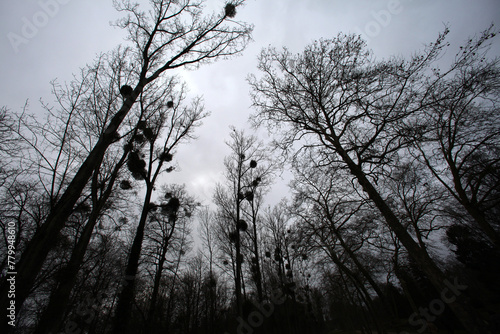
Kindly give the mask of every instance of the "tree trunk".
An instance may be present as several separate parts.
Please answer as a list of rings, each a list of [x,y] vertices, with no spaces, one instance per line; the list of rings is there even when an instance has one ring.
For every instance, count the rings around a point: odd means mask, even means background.
[[[345,250],[356,266],[365,277],[376,293],[387,310],[391,315],[395,315],[386,298],[386,297],[380,289],[378,285],[374,280],[371,275],[366,269],[359,261],[356,255],[351,249],[345,242],[342,237],[341,233],[333,226],[332,226],[334,233],[337,237],[339,239],[340,243],[344,250]],[[328,217],[330,221],[332,221],[331,217]]]
[[[242,299],[242,295],[241,268],[241,264],[240,237],[240,233],[238,224],[240,219],[240,201],[239,196],[241,189],[242,159],[241,161],[241,157],[238,164],[238,179],[237,183],[236,206],[236,220],[235,225],[236,239],[235,243],[236,253],[236,263],[235,284],[235,288],[237,308],[237,312],[238,316],[243,316]]]
[[[255,259],[256,273],[255,271],[256,279],[256,284],[259,302],[262,302],[263,300],[262,277],[260,267],[260,258],[259,253],[257,236],[256,219],[256,214],[254,211],[254,205],[252,200],[252,218],[254,238],[253,243]]]
[[[149,326],[154,326],[155,324],[154,315],[155,317],[155,311],[157,300],[161,279],[163,267],[165,259],[164,259],[166,252],[166,247],[165,247],[163,252],[162,253],[161,258],[158,264],[157,270],[155,274],[154,283],[150,304],[147,317],[148,325]]]
[[[375,325],[379,333],[386,333],[383,329],[378,320],[378,317],[374,310],[373,306],[373,302],[371,297],[369,293],[363,283],[358,276],[343,263],[333,250],[330,250],[329,253],[330,257],[336,265],[337,265],[341,272],[346,274],[352,281],[361,298],[362,298]]]
[[[167,252],[170,239],[172,236],[175,229],[175,217],[172,223],[172,227],[168,237],[164,240],[164,244],[161,251],[160,258],[154,280],[154,284],[147,318],[149,324],[153,325],[154,323],[155,308],[156,306],[159,289],[165,260],[165,257]]]
[[[145,197],[142,213],[131,248],[125,273],[126,277],[126,281],[118,298],[114,320],[113,333],[117,334],[128,333],[130,329],[127,325],[129,320],[130,320],[132,307],[134,300],[134,291],[138,266],[141,252],[145,226],[148,214],[151,197],[153,188],[152,184],[148,184]]]

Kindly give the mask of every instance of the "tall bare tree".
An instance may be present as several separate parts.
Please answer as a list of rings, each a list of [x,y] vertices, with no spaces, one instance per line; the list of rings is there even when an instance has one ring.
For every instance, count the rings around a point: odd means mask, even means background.
[[[125,80],[130,70],[122,61],[127,55],[128,50],[119,48],[108,54],[100,55],[93,64],[82,70],[81,77],[78,81],[81,85],[74,84],[67,87],[54,86],[58,88],[55,92],[61,107],[72,106],[74,110],[74,116],[68,126],[71,130],[71,136],[78,144],[82,151],[87,153],[106,129],[107,120],[112,117],[113,108],[120,101],[115,92],[120,86],[120,80]],[[94,228],[106,210],[111,208],[111,199],[119,197],[115,185],[128,154],[127,150],[120,152],[121,148],[115,146],[107,151],[103,159],[96,167],[92,175],[90,185],[84,190],[79,205],[89,206],[89,212],[85,226],[77,237],[77,242],[72,251],[71,257],[65,267],[58,276],[56,285],[50,296],[49,302],[37,327],[37,333],[44,333],[58,330],[64,317],[66,308],[80,268],[93,234]]]
[[[496,217],[500,206],[500,116],[498,110],[500,95],[500,58],[488,58],[488,40],[496,35],[491,27],[481,35],[468,41],[455,56],[456,60],[448,70],[436,71],[431,94],[427,97],[430,108],[414,123],[407,124],[421,131],[409,131],[413,138],[418,160],[429,169],[434,177],[465,210],[475,223],[496,247],[500,248],[500,226]]]
[[[154,82],[168,70],[189,66],[194,66],[230,56],[241,52],[249,41],[252,28],[246,24],[232,20],[236,13],[236,8],[244,2],[240,0],[226,4],[220,14],[204,17],[202,11],[202,2],[189,0],[175,1],[166,0],[162,1],[150,1],[151,10],[147,13],[128,1],[116,1],[116,8],[127,16],[117,22],[118,26],[128,31],[134,54],[127,61],[135,66],[133,88],[123,87],[123,102],[111,119],[106,124],[106,129],[85,158],[83,162],[54,203],[49,215],[40,229],[30,242],[16,268],[18,273],[17,286],[18,310],[28,294],[39,271],[52,246],[52,241],[64,226],[73,208],[95,169],[102,159],[107,149],[116,139],[117,131],[144,88]],[[6,308],[8,304],[7,294],[8,282],[3,278],[0,290],[2,294],[0,304],[2,308]],[[3,327],[7,331],[9,327]]]
[[[247,233],[250,226],[247,221],[251,220],[252,230],[249,234],[251,242],[250,250],[253,254],[252,274],[255,282],[259,299],[263,299],[262,288],[258,241],[257,224],[259,210],[262,200],[262,195],[265,191],[266,185],[270,184],[270,178],[273,168],[265,154],[261,144],[255,136],[248,136],[242,131],[231,129],[231,140],[227,143],[231,150],[231,154],[224,160],[226,181],[224,185],[219,185],[215,190],[214,201],[218,208],[220,216],[224,217],[224,221],[230,224],[228,237],[234,245],[235,253],[235,290],[238,314],[241,315],[243,302],[241,294],[242,284],[242,265],[244,257],[242,251],[244,243],[243,238]]]
[[[147,322],[149,327],[154,327],[155,321],[157,303],[159,296],[161,280],[166,266],[169,265],[168,260],[167,253],[172,253],[176,254],[182,250],[182,236],[190,233],[188,223],[199,204],[190,196],[187,193],[184,186],[174,185],[162,187],[162,194],[165,200],[156,207],[151,207],[150,218],[151,222],[146,231],[146,235],[147,243],[145,252],[153,259],[153,263],[155,268],[154,272],[153,287],[147,313]]]
[[[411,256],[433,284],[437,291],[445,291],[447,277],[438,265],[412,236],[387,200],[386,194],[377,186],[377,179],[386,177],[392,165],[410,144],[411,140],[401,134],[402,120],[410,120],[435,104],[427,99],[437,85],[444,82],[442,77],[429,77],[433,67],[446,47],[446,30],[436,41],[408,60],[397,58],[375,62],[363,41],[357,36],[340,34],[337,38],[317,41],[307,47],[303,53],[295,55],[286,50],[281,51],[271,48],[262,51],[258,67],[262,74],[260,78],[250,77],[253,101],[257,111],[253,118],[256,124],[266,123],[272,130],[281,129],[279,143],[287,149],[296,143],[306,150],[310,147],[320,147],[322,154],[320,160],[326,165],[342,164],[354,178],[353,187],[364,191]],[[463,295],[448,304],[466,329],[472,333],[481,333],[484,327],[477,314],[469,308]],[[475,49],[482,47],[478,42]]]
[[[135,277],[137,273],[147,219],[151,208],[152,197],[156,182],[161,174],[165,172],[172,172],[175,167],[169,165],[173,159],[173,155],[179,144],[193,138],[194,129],[200,125],[202,119],[207,116],[202,106],[200,98],[193,100],[191,104],[185,104],[186,94],[184,86],[175,92],[175,82],[169,84],[170,89],[159,88],[151,92],[147,89],[140,95],[140,104],[141,114],[147,115],[147,121],[139,124],[140,132],[134,135],[132,146],[128,155],[127,165],[132,176],[138,180],[143,180],[146,188],[141,214],[134,239],[130,251],[127,267],[125,271],[126,281],[118,300],[115,318],[115,331],[120,332],[125,331],[134,298]],[[168,96],[178,95],[169,100]]]

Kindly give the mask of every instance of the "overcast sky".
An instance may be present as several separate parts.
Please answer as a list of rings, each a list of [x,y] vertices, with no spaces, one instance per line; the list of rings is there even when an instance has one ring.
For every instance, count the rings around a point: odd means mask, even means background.
[[[240,9],[236,18],[255,25],[253,41],[240,57],[201,67],[195,71],[181,73],[193,95],[203,95],[206,108],[212,114],[197,131],[198,140],[180,148],[176,157],[181,169],[177,172],[169,174],[164,182],[185,183],[190,191],[206,204],[210,201],[214,184],[221,180],[223,157],[230,153],[224,142],[228,137],[230,124],[240,128],[246,127],[248,116],[251,111],[246,75],[256,72],[257,56],[262,48],[270,45],[278,47],[286,46],[293,52],[299,52],[314,39],[335,37],[339,32],[361,34],[367,41],[375,56],[381,58],[396,54],[409,55],[435,39],[446,23],[450,28],[449,40],[456,46],[468,37],[485,29],[492,23],[500,28],[500,0],[255,0],[247,0],[246,6]],[[97,53],[109,51],[123,42],[124,33],[108,24],[119,17],[110,0],[1,0],[0,5],[0,104],[14,111],[20,111],[26,100],[30,99],[30,112],[40,112],[38,100],[52,101],[49,82],[56,78],[61,82],[71,80],[72,74],[94,59]],[[281,181],[269,196],[270,203],[286,195],[286,188]],[[218,11],[225,5],[223,0],[208,0],[207,12]],[[55,1],[60,5],[47,15],[47,4]],[[25,39],[20,43],[11,42],[15,35]],[[39,24],[34,31],[25,28],[31,23]],[[491,55],[499,55],[498,41]]]

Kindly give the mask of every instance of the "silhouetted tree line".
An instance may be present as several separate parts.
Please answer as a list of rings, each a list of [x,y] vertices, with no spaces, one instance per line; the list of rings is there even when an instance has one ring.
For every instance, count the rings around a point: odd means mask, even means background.
[[[240,53],[249,42],[252,26],[233,20],[242,1],[228,2],[220,13],[204,17],[200,3],[191,0],[171,1],[151,1],[149,13],[125,0],[115,4],[126,16],[115,24],[129,32],[130,44],[99,56],[68,84],[52,83],[55,105],[41,102],[46,119],[29,114],[28,103],[20,114],[0,109],[1,307],[5,311],[11,303],[8,246],[14,244],[16,268],[15,328],[3,318],[3,333],[232,333],[437,332],[497,333],[500,325],[499,251],[500,167],[499,59],[487,55],[496,31],[491,27],[465,43],[446,66],[440,63],[449,48],[445,32],[413,56],[376,60],[359,36],[340,34],[335,38],[316,41],[297,54],[271,47],[261,51],[257,74],[248,77],[253,103],[252,125],[267,127],[274,140],[268,145],[236,128],[230,131],[223,181],[215,185],[212,206],[203,207],[196,197],[171,179],[178,165],[200,162],[176,160],[176,151],[194,137],[194,131],[208,115],[200,98],[188,98],[185,85],[167,72],[172,69],[203,64]],[[272,206],[265,199],[284,167],[293,173],[289,197]]]

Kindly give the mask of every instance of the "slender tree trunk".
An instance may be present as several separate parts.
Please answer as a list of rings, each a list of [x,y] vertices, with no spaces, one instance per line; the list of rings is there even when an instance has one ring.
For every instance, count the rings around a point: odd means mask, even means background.
[[[260,266],[260,259],[259,252],[257,235],[256,218],[256,214],[254,208],[254,204],[252,200],[252,218],[253,230],[254,238],[253,243],[255,259],[255,265],[256,284],[259,302],[263,302],[263,299],[262,278]]]
[[[154,284],[147,318],[148,319],[148,323],[153,323],[156,304],[157,302],[158,293],[161,280],[162,272],[165,260],[164,257],[166,253],[166,247],[162,250],[161,258],[158,264],[156,274],[155,272]]]
[[[144,234],[145,226],[148,214],[151,197],[153,188],[152,184],[147,184],[146,193],[143,208],[140,219],[133,242],[131,248],[125,273],[126,277],[126,281],[118,298],[114,320],[113,333],[117,334],[128,333],[130,329],[127,326],[131,316],[132,306],[134,302],[134,291],[137,273]]]
[[[359,261],[356,255],[351,249],[345,242],[342,237],[341,233],[333,226],[334,233],[337,237],[339,239],[340,243],[344,250],[345,250],[356,266],[364,276],[372,287],[380,299],[383,304],[392,316],[394,313],[387,300],[385,296],[378,285],[374,280],[371,275],[366,269]]]
[[[175,218],[172,222],[172,227],[170,232],[166,239],[164,240],[164,244],[161,250],[160,259],[158,263],[157,270],[155,274],[154,283],[147,319],[148,319],[148,324],[154,325],[154,321],[155,311],[161,280],[165,259],[166,253],[167,253],[170,239],[172,236],[175,229]]]
[[[170,289],[168,301],[167,305],[167,309],[165,313],[166,325],[166,333],[169,333],[170,327],[172,320],[172,313],[173,303],[176,297],[174,293],[174,290],[176,285],[176,281],[178,277],[177,273],[179,269],[181,258],[181,252],[179,252],[179,256],[178,256],[174,274],[173,275],[173,280],[172,280]],[[182,250],[182,245],[181,248]]]
[[[332,249],[329,252],[330,257],[333,261],[338,267],[340,269],[341,273],[345,273],[352,281],[356,289],[360,295],[364,302],[367,307],[371,317],[373,319],[373,323],[376,327],[379,333],[385,333],[378,320],[378,317],[374,310],[373,305],[372,299],[369,293],[363,283],[358,276],[343,263],[338,257]]]
[[[400,283],[403,290],[403,292],[410,305],[410,306],[413,311],[414,312],[418,314],[418,309],[416,304],[413,298],[410,293],[406,279],[401,275],[399,267],[396,267],[395,270],[396,275]]]
[[[369,322],[365,310],[361,307],[361,312],[363,321],[360,324],[357,314],[355,314],[356,320],[354,323],[352,320],[353,316],[352,315],[349,317],[351,321],[350,322],[350,329],[354,331],[355,330],[360,329],[356,326],[360,326],[362,332],[365,332],[364,327],[369,327]],[[347,291],[346,296],[348,300],[355,311],[357,313],[359,309],[358,304],[354,299],[354,295],[349,292],[348,286],[345,276],[344,278],[344,273],[350,275],[346,272],[340,270],[340,276],[345,289],[344,291]],[[354,277],[350,277],[354,280],[355,287],[359,294],[356,282]]]
[[[242,299],[242,295],[241,268],[241,264],[240,237],[240,232],[238,224],[240,219],[240,200],[239,195],[241,191],[241,183],[242,165],[242,161],[241,156],[238,165],[238,178],[237,183],[236,206],[236,220],[235,224],[236,230],[236,240],[235,244],[236,252],[236,264],[235,283],[237,310],[238,316],[243,316]]]

